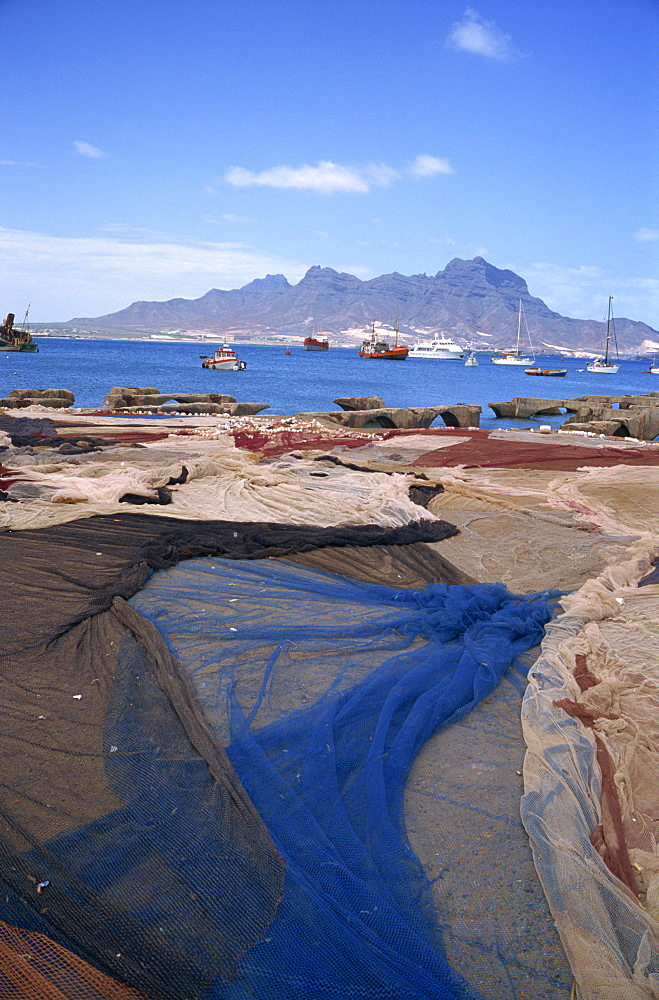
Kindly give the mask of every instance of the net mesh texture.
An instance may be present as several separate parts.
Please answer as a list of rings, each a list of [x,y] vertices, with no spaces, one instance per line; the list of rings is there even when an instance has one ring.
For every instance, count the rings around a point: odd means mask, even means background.
[[[258,556],[297,553],[320,542],[385,550],[370,566],[370,573],[438,578],[446,567],[425,542],[453,532],[437,519],[398,529],[362,527],[314,530],[302,526],[189,524],[128,514],[1,536],[5,623],[12,640],[3,657],[2,799],[0,920],[53,945],[50,985],[66,997],[76,997],[80,976],[57,973],[67,953],[89,970],[90,997],[112,995],[106,982],[156,998],[269,997],[564,996],[567,975],[540,892],[525,893],[517,868],[502,880],[516,900],[521,925],[501,924],[495,901],[476,927],[478,882],[492,867],[491,856],[465,874],[451,857],[465,845],[478,794],[471,788],[460,803],[464,752],[482,725],[481,747],[492,743],[491,704],[477,726],[461,728],[479,699],[493,697],[500,716],[500,770],[513,766],[508,744],[519,713],[521,653],[538,642],[551,611],[545,599],[514,597],[503,586],[432,586],[417,591],[373,585]],[[517,778],[508,799],[491,805],[481,841],[515,830],[518,862],[523,834],[515,812]],[[449,783],[423,747],[452,755]],[[461,738],[444,751],[433,741],[453,732]],[[487,790],[492,774],[483,766],[477,778]],[[537,886],[527,857],[523,881]],[[452,820],[438,832],[435,821],[446,811]],[[538,925],[549,932],[536,946]]]
[[[266,937],[239,964],[231,997],[470,997],[480,994],[447,964],[431,882],[406,833],[406,784],[423,745],[439,730],[456,722],[493,691],[501,677],[524,651],[537,644],[551,612],[546,599],[515,597],[500,585],[448,586],[437,583],[417,592],[363,584],[300,567],[214,560],[195,560],[153,577],[131,603],[166,635],[172,654],[180,659],[211,728],[217,733],[285,862],[284,895]],[[466,929],[457,898],[448,906],[456,926],[451,947],[491,995],[513,996],[519,965],[525,988],[533,981],[532,996],[557,995],[561,972],[554,976],[510,950],[492,978],[492,951],[507,950],[514,935],[501,926],[492,938],[491,919],[472,924],[471,949],[458,940]],[[435,828],[432,808],[424,819],[425,797],[450,799],[461,778],[442,774],[440,766],[409,791],[407,818],[413,817],[418,848],[436,855],[456,850],[456,842],[444,823]],[[528,918],[528,895],[519,884],[518,912]],[[487,851],[471,877],[486,879]],[[453,747],[449,765],[453,769],[459,754]],[[481,953],[477,960],[466,958],[470,950]]]

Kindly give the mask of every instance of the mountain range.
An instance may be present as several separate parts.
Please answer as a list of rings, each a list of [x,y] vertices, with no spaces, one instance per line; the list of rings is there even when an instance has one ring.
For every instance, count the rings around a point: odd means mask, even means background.
[[[353,275],[322,266],[311,267],[297,284],[291,285],[283,274],[267,275],[234,290],[213,289],[195,300],[177,298],[162,302],[138,301],[120,311],[95,318],[73,318],[71,324],[165,332],[201,331],[241,340],[266,340],[274,336],[297,339],[315,332],[327,334],[333,343],[350,344],[362,340],[374,321],[390,326],[397,324],[406,342],[442,331],[460,341],[485,349],[510,347],[516,335],[520,299],[533,346],[539,351],[565,353],[602,351],[605,328],[603,321],[572,319],[553,311],[539,298],[530,295],[525,279],[510,270],[498,269],[479,256],[471,260],[454,259],[432,277],[425,274],[406,276],[396,272],[364,281]],[[659,333],[643,322],[616,317],[615,330],[621,354],[659,351]]]

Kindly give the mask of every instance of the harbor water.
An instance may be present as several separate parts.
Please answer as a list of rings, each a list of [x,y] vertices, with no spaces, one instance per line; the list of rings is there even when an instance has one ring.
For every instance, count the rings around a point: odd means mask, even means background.
[[[479,404],[483,409],[481,427],[531,427],[543,423],[561,424],[563,417],[520,420],[496,419],[487,404],[523,396],[557,399],[591,395],[616,395],[659,391],[659,377],[645,373],[649,360],[622,360],[617,375],[587,373],[585,359],[536,358],[537,366],[569,368],[567,376],[559,378],[527,376],[523,367],[492,365],[489,355],[479,355],[479,367],[465,367],[464,362],[420,359],[401,361],[377,361],[360,359],[356,349],[331,348],[325,352],[308,352],[294,345],[286,355],[284,345],[234,345],[238,356],[248,364],[245,371],[228,372],[201,369],[201,355],[212,353],[214,343],[41,338],[39,354],[0,353],[0,397],[7,397],[12,389],[37,388],[67,388],[75,394],[75,407],[100,407],[111,386],[149,386],[164,392],[191,393],[230,393],[239,401],[268,404],[272,415],[336,409],[335,397],[380,395],[387,406],[416,406],[463,403]]]

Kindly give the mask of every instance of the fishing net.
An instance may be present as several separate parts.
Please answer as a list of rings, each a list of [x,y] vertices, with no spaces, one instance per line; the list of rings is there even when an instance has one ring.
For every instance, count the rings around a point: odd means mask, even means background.
[[[425,803],[427,798],[450,799],[461,779],[453,769],[466,763],[455,745],[438,766],[425,761],[426,777],[420,771],[406,809],[405,788],[414,760],[435,731],[461,718],[491,692],[518,654],[536,643],[550,612],[546,601],[514,597],[500,586],[450,587],[435,584],[416,592],[358,583],[302,567],[255,563],[236,565],[213,559],[192,561],[152,578],[132,603],[167,636],[170,649],[183,663],[207,719],[228,753],[287,865],[283,898],[266,938],[240,962],[234,982],[247,997],[373,997],[472,996],[472,992],[445,962],[430,880],[408,842],[406,819],[411,815],[418,845],[434,859],[433,877],[462,841]],[[493,932],[491,915],[474,923],[476,909],[470,905],[472,948],[453,945],[465,972],[478,970],[479,985],[497,983],[497,995],[513,995],[489,949],[500,947],[503,967],[517,963],[508,931]],[[501,799],[495,793],[481,839],[501,825]],[[551,972],[526,967],[520,975],[542,991]],[[456,940],[466,916],[454,902],[447,905]],[[470,875],[486,879],[491,859],[482,858]],[[460,826],[474,823],[473,811],[465,810]],[[529,896],[520,890],[516,908],[521,911]],[[450,896],[460,881],[457,864]],[[509,754],[497,762],[509,766]]]
[[[0,527],[44,527],[91,515],[121,512],[124,503],[153,504],[152,513],[179,517],[306,524],[324,526],[342,524],[370,524],[393,527],[432,516],[411,499],[409,491],[415,476],[357,471],[334,465],[325,466],[289,457],[259,464],[256,457],[235,448],[230,437],[215,441],[199,441],[198,446],[175,449],[173,441],[137,449],[111,448],[67,457],[52,451],[5,452],[0,477],[1,504]]]
[[[408,461],[420,467],[542,468],[569,471],[588,465],[607,466],[625,463],[631,465],[659,465],[659,446],[644,442],[625,443],[567,434],[540,435],[536,432],[440,427],[360,432],[331,427],[330,421],[301,423],[290,417],[288,422],[270,422],[266,425],[249,422],[231,432],[238,447],[270,457],[295,451],[322,451],[334,454],[348,453],[345,461],[375,463]]]
[[[80,996],[80,976],[91,985],[86,996],[131,996],[121,986],[155,998],[326,997],[514,997],[520,982],[540,999],[566,995],[566,972],[539,889],[529,894],[524,886],[536,884],[515,811],[521,744],[509,749],[518,720],[524,651],[538,642],[551,610],[546,600],[515,597],[501,586],[451,586],[436,583],[417,591],[374,585],[263,557],[338,543],[350,551],[382,542],[387,554],[370,571],[442,578],[431,547],[443,524],[435,520],[399,529],[363,527],[312,530],[303,526],[188,523],[131,514],[118,518],[93,518],[41,531],[1,534],[4,632],[13,639],[3,657],[2,798],[0,915],[15,959],[37,972],[65,998]],[[500,717],[496,765],[503,778],[480,835],[482,860],[474,869],[468,831],[473,833],[477,782],[486,794],[493,772],[476,761],[495,738],[490,711]],[[489,891],[493,909],[480,915],[478,880],[492,872],[500,832],[511,850],[515,834],[514,869]],[[521,921],[501,927],[494,900],[508,883]],[[495,699],[470,726],[468,711],[486,697]],[[470,790],[460,792],[466,758],[474,765]],[[404,540],[410,542],[407,568],[396,559]],[[0,995],[15,996],[13,981],[0,981]],[[36,962],[44,937],[57,946]],[[143,586],[133,607],[124,601]]]
[[[607,997],[649,1000],[659,994],[659,851],[657,844],[659,805],[659,701],[658,616],[659,586],[636,587],[659,550],[656,538],[653,543],[639,542],[631,552],[632,558],[609,569],[563,602],[566,613],[549,626],[541,657],[532,670],[522,716],[528,751],[524,769],[525,789],[521,814],[531,839],[536,865],[583,1000]]]
[[[488,468],[484,432],[423,432],[343,438],[308,428],[299,456],[277,457],[287,430],[270,434],[258,455],[246,455],[217,427],[181,436],[127,429],[119,447],[103,427],[70,443],[53,422],[16,419],[0,442],[6,532],[0,534],[3,646],[0,689],[0,997],[234,1000],[442,997],[567,999],[571,977],[553,925],[557,925],[583,1000],[619,997],[647,1000],[659,991],[658,757],[657,584],[636,588],[659,550],[654,449],[538,444],[506,438],[509,461]],[[514,593],[579,588],[551,624],[524,703],[525,760],[523,812],[547,906],[518,814],[524,748],[519,715],[527,668],[552,610],[546,597],[514,597]],[[126,513],[126,504],[147,501],[149,515]],[[432,478],[424,483],[402,474],[415,465]]]

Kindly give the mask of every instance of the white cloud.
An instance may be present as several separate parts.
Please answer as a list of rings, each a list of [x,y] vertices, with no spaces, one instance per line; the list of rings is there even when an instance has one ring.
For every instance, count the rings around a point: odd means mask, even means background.
[[[125,237],[135,236],[140,237],[149,237],[153,238],[158,237],[162,238],[163,234],[155,230],[149,228],[132,226],[124,223],[107,223],[107,224],[97,227],[97,231],[105,233],[110,233],[122,235]]]
[[[74,316],[95,316],[118,310],[137,300],[166,300],[176,296],[196,298],[213,287],[235,288],[267,273],[285,272],[291,281],[299,280],[309,266],[238,244],[206,242],[193,246],[164,241],[150,242],[99,236],[63,237],[0,228],[0,297],[4,301],[32,301],[31,316],[35,322],[66,320]]]
[[[659,229],[644,228],[640,228],[634,232],[634,240],[642,242],[649,242],[659,240]]]
[[[0,166],[15,166],[17,165],[17,161],[13,160],[0,160]]]
[[[241,167],[231,167],[225,175],[225,181],[235,187],[262,186],[286,189],[309,190],[325,194],[340,192],[367,193],[375,181],[362,170],[343,166],[329,161],[320,161],[315,165],[304,164],[300,167],[278,166],[256,173]]]
[[[362,174],[371,185],[385,187],[389,185],[400,177],[400,171],[381,163],[379,164],[370,164],[362,168]]]
[[[87,142],[80,140],[76,140],[73,144],[75,151],[80,155],[87,158],[97,159],[106,158],[109,154],[99,148],[94,146]]]
[[[519,54],[513,45],[510,36],[503,32],[495,22],[486,20],[471,8],[466,8],[462,21],[454,23],[452,31],[447,39],[447,45],[455,50],[464,51],[500,61],[509,61],[519,58]]]
[[[375,187],[387,187],[407,174],[417,179],[452,173],[452,168],[448,160],[424,154],[417,156],[403,172],[384,163],[371,163],[356,167],[349,167],[330,161],[320,161],[314,165],[304,164],[300,167],[278,166],[256,172],[237,166],[230,168],[224,176],[225,182],[235,187],[262,186],[275,188],[312,191],[323,194],[344,193],[368,193]]]
[[[411,176],[418,179],[436,176],[442,174],[449,174],[453,173],[453,169],[447,159],[433,156],[425,154],[417,156],[413,162],[408,166],[408,171]]]

